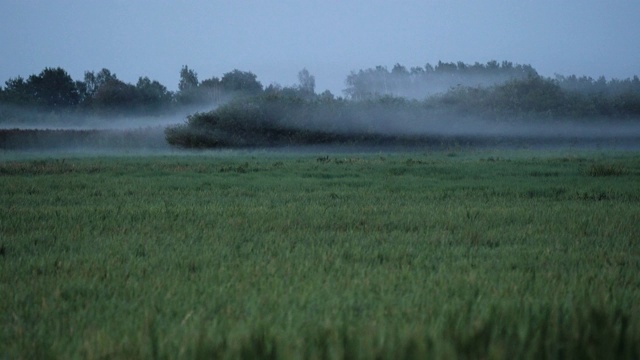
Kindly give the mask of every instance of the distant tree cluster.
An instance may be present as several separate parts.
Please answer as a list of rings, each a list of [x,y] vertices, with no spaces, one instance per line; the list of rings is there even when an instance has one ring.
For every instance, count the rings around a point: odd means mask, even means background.
[[[82,81],[74,81],[63,68],[45,68],[40,74],[29,76],[26,80],[22,77],[12,78],[5,82],[5,86],[0,88],[0,104],[52,112],[77,112],[85,114],[111,115],[118,114],[140,114],[151,115],[160,113],[176,107],[186,105],[219,103],[230,97],[241,95],[255,95],[264,89],[254,73],[235,70],[223,75],[221,79],[214,77],[200,82],[196,72],[184,65],[180,72],[179,88],[177,92],[172,92],[159,82],[145,77],[140,77],[136,84],[125,83],[107,68],[96,72],[87,70]]]
[[[118,113],[122,112],[149,113],[156,113],[164,110],[171,105],[173,96],[164,85],[147,77],[140,77],[135,85],[126,83],[118,79],[116,74],[111,73],[107,68],[95,73],[91,71],[85,72],[84,81],[75,82],[80,95],[79,108],[85,111],[99,113]]]
[[[0,99],[2,102],[25,106],[33,106],[54,109],[59,109],[72,107],[78,105],[81,100],[80,92],[76,84],[66,71],[60,68],[46,68],[38,75],[31,75],[26,80],[21,77],[13,78],[6,81],[4,88],[0,89]]]
[[[608,81],[603,77],[595,79],[589,77],[565,76],[558,75],[553,79],[540,76],[530,65],[520,65],[505,61],[501,62],[491,61],[485,64],[444,63],[440,62],[434,66],[428,64],[424,67],[413,67],[408,70],[404,65],[396,64],[391,71],[381,66],[352,73],[347,77],[345,93],[349,99],[358,101],[386,97],[399,97],[409,99],[423,100],[435,108],[462,116],[471,116],[489,118],[520,118],[534,115],[538,118],[581,117],[591,118],[598,117],[637,118],[640,114],[640,80],[637,75],[630,79],[612,79]]]
[[[585,81],[584,87],[572,87],[570,82],[559,79],[550,79],[539,76],[531,76],[524,79],[516,79],[490,87],[456,87],[443,94],[431,97],[425,101],[435,108],[446,108],[459,116],[480,117],[495,119],[572,119],[580,121],[611,118],[640,120],[640,81],[637,76],[632,79],[623,81],[613,80],[596,85],[597,82]]]
[[[263,91],[263,85],[257,80],[257,76],[250,72],[241,71],[237,69],[224,74],[221,78],[212,77],[199,82],[197,73],[185,65],[180,72],[179,90],[175,97],[177,103],[183,105],[188,105],[202,103],[220,103],[230,98],[238,96],[256,95]]]
[[[330,143],[377,143],[410,139],[416,132],[423,136],[461,120],[468,124],[476,120],[498,124],[508,122],[558,122],[568,120],[579,121],[640,120],[640,90],[637,86],[637,78],[624,83],[632,87],[622,92],[611,90],[607,93],[571,91],[564,89],[560,81],[542,77],[535,73],[531,73],[525,77],[513,78],[502,83],[489,86],[455,86],[445,92],[420,100],[388,95],[368,96],[355,99],[336,98],[330,93],[310,94],[304,80],[299,87],[285,88],[270,86],[257,96],[230,102],[210,112],[191,115],[185,124],[166,128],[166,140],[174,146],[187,147],[271,146],[278,145]]]
[[[582,121],[595,118],[640,119],[640,81],[637,76],[624,80],[570,76],[542,77],[529,65],[490,61],[485,64],[445,63],[408,68],[397,63],[390,71],[382,66],[350,73],[346,79],[345,97],[335,97],[330,91],[316,94],[314,77],[306,68],[298,73],[298,84],[288,87],[272,84],[264,88],[254,73],[237,70],[202,80],[193,69],[183,65],[179,73],[178,91],[173,92],[157,81],[141,76],[135,85],[124,82],[108,69],[85,72],[83,81],[74,81],[62,68],[45,68],[40,74],[10,79],[0,89],[0,121],[10,122],[13,108],[37,109],[49,114],[75,112],[81,114],[116,115],[121,114],[152,115],[179,108],[193,109],[193,105],[231,103],[211,113],[193,115],[185,126],[168,129],[168,140],[188,146],[189,141],[179,140],[183,134],[197,134],[201,141],[203,132],[225,143],[248,144],[259,138],[264,143],[305,139],[323,137],[320,132],[342,134],[355,131],[383,132],[397,128],[400,122],[422,125],[434,119],[479,118],[500,121],[549,119],[554,120],[571,118]],[[301,131],[314,131],[313,136]],[[259,131],[264,131],[266,135],[257,136]],[[231,134],[231,140],[221,140]]]
[[[529,65],[515,65],[504,60],[501,64],[496,61],[490,61],[486,64],[477,63],[470,65],[462,62],[448,63],[439,61],[435,66],[428,64],[423,67],[412,67],[408,70],[404,65],[396,64],[390,71],[385,67],[381,66],[352,73],[346,79],[347,88],[343,91],[350,99],[359,100],[382,96],[390,96],[403,97],[411,99],[422,99],[435,94],[445,92],[454,87],[462,86],[467,87],[489,86],[501,83],[514,79],[522,79],[539,74]]]

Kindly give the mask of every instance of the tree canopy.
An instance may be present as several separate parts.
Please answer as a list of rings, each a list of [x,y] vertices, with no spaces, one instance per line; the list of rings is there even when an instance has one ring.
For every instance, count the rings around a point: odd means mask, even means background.
[[[63,68],[45,68],[39,75],[30,75],[26,81],[20,77],[8,80],[5,87],[2,92],[2,101],[22,105],[34,106],[50,110],[73,107],[78,104],[80,100],[80,95],[77,87],[73,80]]]
[[[529,65],[514,64],[508,61],[467,64],[460,62],[441,62],[412,67],[396,64],[389,70],[383,65],[351,72],[345,79],[344,98],[334,96],[329,90],[317,95],[315,77],[305,68],[298,72],[298,83],[291,86],[270,85],[265,88],[254,73],[235,69],[220,76],[212,76],[201,81],[196,71],[185,65],[179,71],[178,91],[172,92],[159,82],[146,76],[140,76],[134,85],[121,80],[106,67],[97,72],[86,71],[82,80],[74,81],[63,68],[48,68],[26,78],[18,77],[7,80],[4,87],[0,87],[0,121],[10,118],[7,106],[43,110],[50,113],[63,112],[104,115],[133,114],[153,115],[185,106],[222,104],[232,99],[240,98],[246,103],[266,104],[254,101],[256,97],[270,97],[282,101],[298,103],[322,104],[335,108],[348,101],[365,102],[374,107],[413,103],[406,100],[419,101],[420,106],[414,106],[413,113],[420,113],[424,107],[460,116],[482,116],[490,118],[523,118],[532,114],[549,118],[591,118],[595,117],[640,118],[640,80],[637,75],[629,79],[610,79],[558,75],[554,78],[545,78]],[[332,112],[314,105],[313,111],[334,116]],[[267,107],[273,111],[275,105],[271,102]]]
[[[394,96],[415,99],[423,99],[432,95],[445,92],[453,87],[460,86],[470,87],[487,86],[503,83],[512,79],[523,79],[529,76],[534,76],[538,73],[529,65],[515,65],[507,60],[500,63],[496,61],[490,61],[486,64],[476,63],[470,65],[462,62],[448,63],[439,61],[435,66],[427,63],[424,67],[413,67],[409,69],[400,64],[396,64],[390,72],[385,66],[377,66],[373,68],[351,72],[346,80],[347,87],[344,91],[345,95],[353,99],[358,100],[380,96]]]
[[[171,92],[163,84],[146,76],[139,77],[137,83],[133,84],[120,80],[116,74],[105,68],[98,71],[86,71],[82,80],[74,81],[63,68],[45,68],[39,75],[31,75],[26,79],[18,77],[7,80],[4,87],[0,87],[0,104],[57,112],[61,111],[100,115],[137,114],[153,115],[182,106],[204,104],[218,104],[238,95],[253,95],[264,91],[255,74],[237,69],[223,75],[221,79],[214,76],[200,82],[196,72],[185,65],[181,69],[179,73],[180,78],[177,92]],[[5,118],[6,111],[0,111],[0,122]]]

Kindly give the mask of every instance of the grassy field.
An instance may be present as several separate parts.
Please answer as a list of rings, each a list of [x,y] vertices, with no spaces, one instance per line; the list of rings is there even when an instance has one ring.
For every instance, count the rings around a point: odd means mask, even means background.
[[[640,358],[640,156],[636,153],[605,153],[580,151],[528,152],[496,152],[321,154],[238,152],[175,156],[36,157],[0,160],[0,358],[390,358]]]

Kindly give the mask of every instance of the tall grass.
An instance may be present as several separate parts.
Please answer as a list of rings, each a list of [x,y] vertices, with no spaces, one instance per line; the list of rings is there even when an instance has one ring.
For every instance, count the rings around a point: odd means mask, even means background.
[[[603,164],[597,163],[591,165],[587,171],[587,174],[594,177],[601,176],[617,176],[624,175],[628,172],[622,165],[610,164]]]
[[[638,358],[640,354],[640,295],[639,190],[640,159],[632,154],[595,154],[459,153],[454,158],[444,153],[318,155],[259,154],[152,157],[116,157],[0,161],[0,322],[0,357],[17,358],[445,358]],[[590,176],[589,170],[593,163],[624,164],[624,176]]]

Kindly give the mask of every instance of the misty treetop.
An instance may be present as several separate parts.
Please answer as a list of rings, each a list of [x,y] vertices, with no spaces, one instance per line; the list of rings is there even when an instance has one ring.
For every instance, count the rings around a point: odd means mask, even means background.
[[[52,109],[66,108],[77,105],[80,101],[80,94],[76,84],[66,71],[60,68],[45,68],[39,75],[31,75],[25,80],[21,77],[13,78],[6,81],[5,86],[0,93],[0,99],[4,102],[10,103],[18,105],[44,107]]]
[[[270,86],[260,95],[229,102],[212,111],[189,116],[186,123],[166,128],[166,139],[170,144],[180,147],[240,147],[294,145],[329,143],[377,145],[432,141],[440,136],[453,133],[456,126],[464,124],[465,129],[474,129],[479,135],[492,133],[486,127],[499,128],[504,125],[535,123],[547,125],[567,120],[582,122],[609,120],[640,120],[640,92],[620,96],[602,97],[563,90],[557,81],[533,74],[521,79],[514,79],[488,87],[472,87],[458,86],[446,92],[420,100],[391,96],[369,96],[358,100],[333,97],[330,93],[310,96],[304,86],[288,88]]]
[[[514,79],[522,79],[532,76],[538,76],[537,72],[529,65],[515,65],[504,60],[501,64],[496,61],[491,61],[486,64],[477,63],[470,65],[462,62],[450,63],[440,61],[434,66],[427,64],[423,67],[413,67],[409,69],[397,63],[390,71],[385,67],[381,66],[351,73],[346,80],[347,87],[344,92],[352,99],[361,99],[379,96],[385,96],[389,95],[414,99],[423,99],[435,94],[445,92],[454,87],[461,86],[468,87],[489,86],[501,83]]]
[[[185,105],[204,104],[217,104],[235,96],[256,94],[262,92],[263,88],[256,75],[250,72],[235,70],[224,74],[222,78],[212,77],[199,82],[197,72],[185,66],[181,70],[177,92],[170,91],[162,83],[142,75],[135,84],[124,82],[108,69],[97,71],[86,71],[83,80],[75,82],[63,68],[45,68],[39,75],[31,75],[26,79],[18,77],[7,80],[4,87],[0,88],[0,121],[8,121],[19,114],[15,107],[50,112],[72,112],[91,115],[156,115]]]
[[[274,116],[273,108],[281,108],[278,113],[281,118],[268,120],[286,123],[285,119],[299,118],[294,123],[303,123],[319,131],[318,124],[344,127],[355,122],[370,122],[367,126],[375,129],[391,127],[412,113],[411,121],[421,123],[438,116],[445,118],[462,117],[500,120],[534,118],[614,118],[640,119],[640,81],[637,76],[625,80],[571,76],[541,77],[532,66],[493,61],[482,64],[448,63],[439,61],[435,66],[428,64],[410,68],[397,64],[390,70],[382,66],[351,72],[345,80],[344,98],[334,96],[329,90],[316,95],[314,76],[305,68],[298,73],[299,84],[285,87],[275,84],[264,87],[253,73],[236,69],[221,75],[200,80],[196,71],[184,65],[179,72],[178,90],[172,93],[162,84],[145,76],[139,78],[136,84],[125,83],[108,69],[85,72],[83,80],[74,81],[63,68],[45,68],[40,74],[9,79],[0,90],[0,123],[25,123],[36,117],[33,112],[22,112],[18,109],[32,109],[49,114],[72,113],[83,115],[100,115],[109,117],[121,115],[158,115],[168,111],[196,105],[215,106],[239,98],[249,106],[268,106],[270,110],[261,109]],[[347,108],[370,114],[368,120],[350,113]],[[220,111],[239,110],[238,104],[234,104]],[[244,112],[237,121],[250,121]],[[331,121],[321,122],[328,116],[336,117]],[[364,108],[380,110],[376,115]],[[342,123],[344,117],[352,118]],[[291,104],[303,104],[295,108]]]
[[[257,79],[257,75],[250,72],[235,69],[232,71],[224,74],[221,78],[212,77],[199,82],[197,72],[184,65],[180,72],[180,80],[177,93],[175,95],[175,99],[177,103],[182,105],[207,103],[212,104],[220,103],[237,96],[252,95],[258,94],[263,91],[263,86]]]

